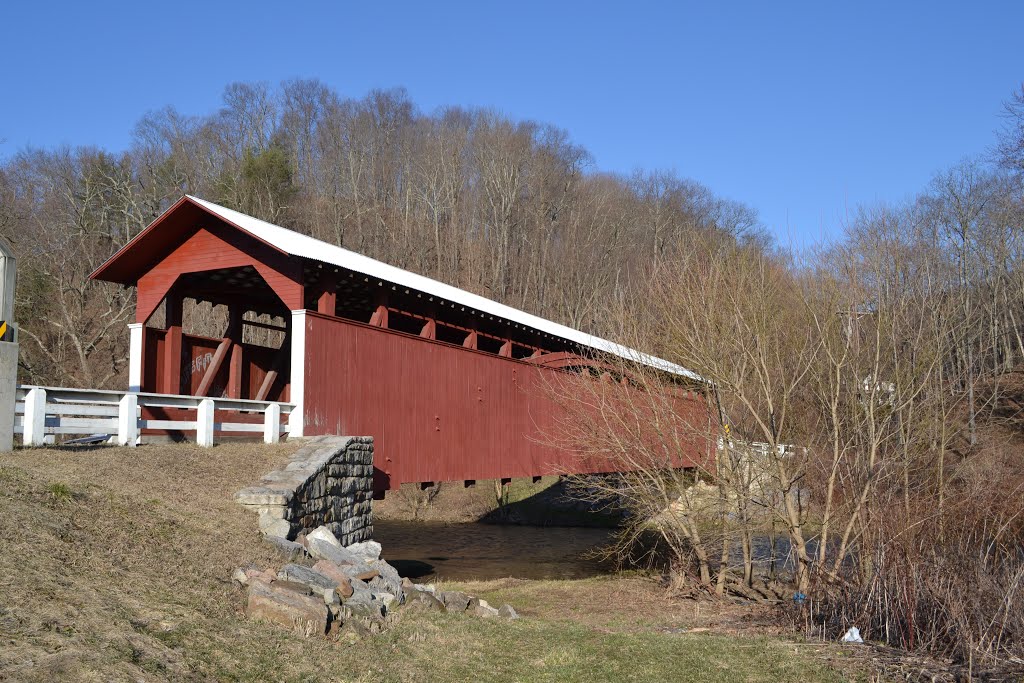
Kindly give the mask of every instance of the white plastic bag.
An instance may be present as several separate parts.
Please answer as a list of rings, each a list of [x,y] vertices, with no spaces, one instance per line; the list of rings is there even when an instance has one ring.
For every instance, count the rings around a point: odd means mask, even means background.
[[[864,642],[861,636],[858,628],[854,626],[849,629],[842,638],[840,642],[849,643],[862,643]]]

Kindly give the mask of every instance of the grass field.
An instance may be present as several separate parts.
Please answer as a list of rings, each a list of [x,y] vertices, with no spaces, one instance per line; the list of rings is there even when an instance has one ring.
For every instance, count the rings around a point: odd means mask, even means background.
[[[524,617],[516,622],[484,620],[463,615],[400,612],[389,631],[354,643],[299,638],[282,630],[242,619],[244,592],[228,580],[233,567],[249,562],[278,566],[281,561],[259,540],[254,519],[230,498],[235,490],[255,481],[296,447],[229,444],[206,450],[189,445],[146,446],[137,449],[25,450],[0,456],[0,681],[205,681],[837,681],[843,677],[826,665],[820,649],[746,627],[743,614],[697,613],[697,604],[670,600],[655,580],[631,575],[576,581],[493,581],[459,586],[498,603],[511,602]]]

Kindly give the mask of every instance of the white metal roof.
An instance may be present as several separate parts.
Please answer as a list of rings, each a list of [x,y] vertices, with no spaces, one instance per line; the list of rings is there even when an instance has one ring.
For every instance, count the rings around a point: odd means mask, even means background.
[[[443,283],[396,267],[340,247],[189,195],[188,198],[229,223],[249,233],[286,253],[337,266],[430,295],[558,337],[664,371],[702,381],[699,375],[676,364],[542,318]]]

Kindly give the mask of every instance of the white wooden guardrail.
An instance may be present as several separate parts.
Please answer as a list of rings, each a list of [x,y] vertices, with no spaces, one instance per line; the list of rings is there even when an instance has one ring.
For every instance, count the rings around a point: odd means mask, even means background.
[[[183,432],[196,432],[196,442],[202,446],[213,446],[214,432],[263,432],[265,443],[276,443],[289,427],[281,421],[294,410],[294,404],[243,399],[207,398],[194,396],[30,386],[19,386],[16,393],[14,434],[22,434],[24,446],[44,446],[46,435],[55,434],[116,434],[119,445],[135,446],[142,428]],[[190,409],[195,411],[195,420],[164,420],[143,418],[142,407],[154,408]],[[224,410],[263,414],[263,422],[215,422],[215,412]]]

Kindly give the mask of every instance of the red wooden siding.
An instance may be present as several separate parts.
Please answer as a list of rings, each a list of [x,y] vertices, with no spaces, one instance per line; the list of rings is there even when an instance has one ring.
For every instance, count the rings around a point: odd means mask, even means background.
[[[397,487],[400,483],[524,477],[568,472],[598,472],[611,470],[608,463],[582,461],[575,455],[544,443],[545,434],[553,434],[563,408],[547,394],[544,374],[560,371],[389,330],[310,313],[306,315],[306,376],[303,411],[307,435],[338,434],[370,435],[375,438],[375,466],[381,473],[374,485],[379,490]],[[696,441],[692,452],[681,454],[676,466],[692,466],[707,455]],[[705,411],[704,403],[691,399],[691,410]]]
[[[290,388],[288,380],[289,360],[286,347],[284,351],[270,348],[245,344],[243,348],[242,398],[255,399],[260,388],[268,372],[278,365],[278,377],[266,399],[286,402],[290,402]],[[282,361],[278,358],[281,352],[286,354]]]

